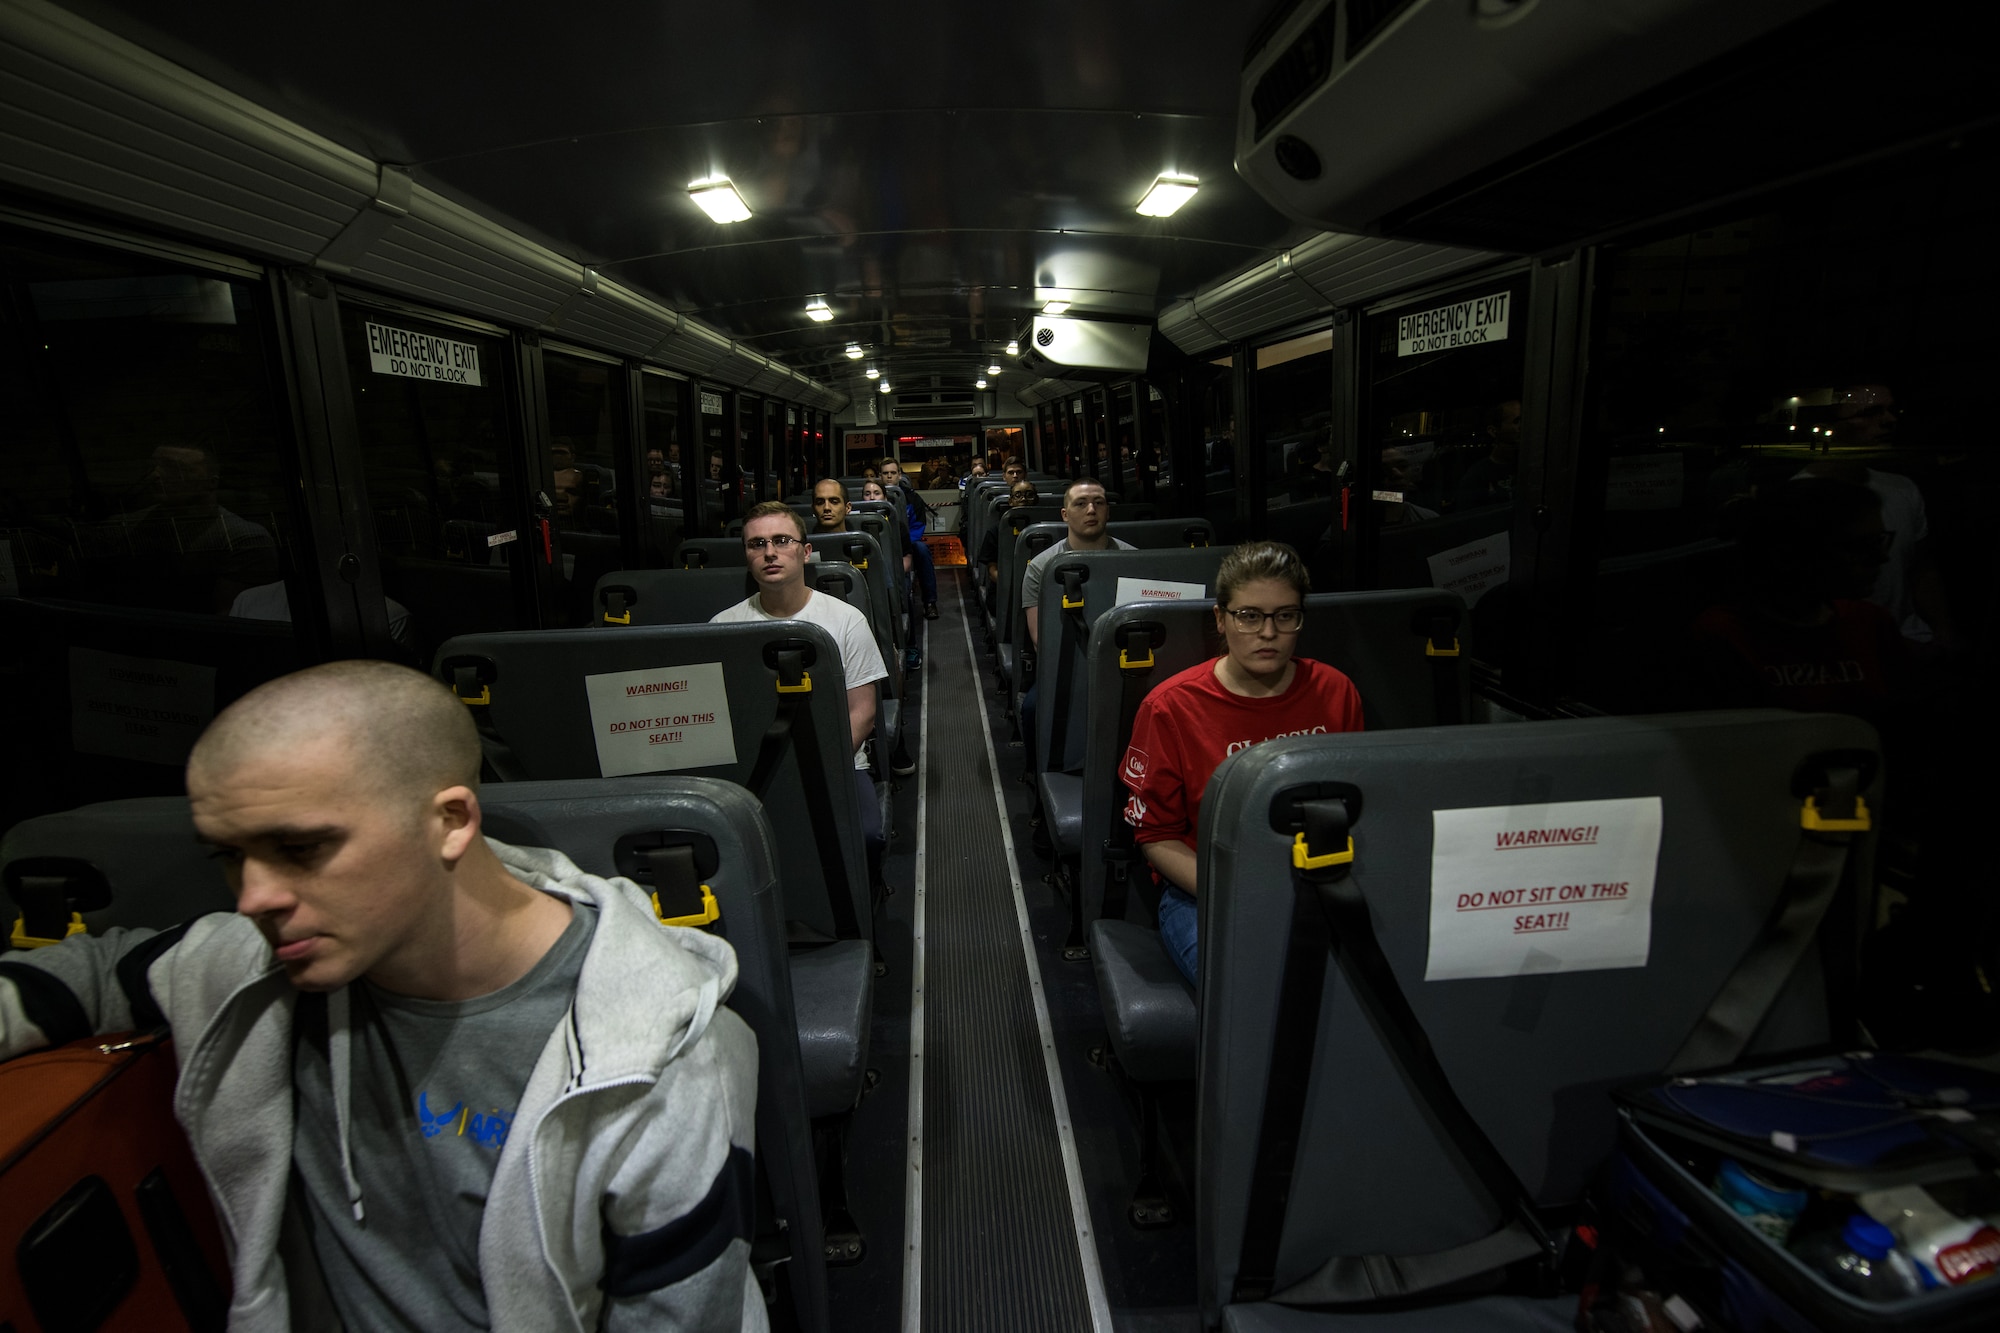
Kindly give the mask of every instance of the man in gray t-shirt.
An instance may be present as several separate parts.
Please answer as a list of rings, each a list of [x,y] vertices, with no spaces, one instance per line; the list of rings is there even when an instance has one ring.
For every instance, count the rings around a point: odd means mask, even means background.
[[[1102,483],[1090,478],[1080,478],[1068,484],[1064,491],[1060,512],[1068,528],[1066,537],[1040,553],[1029,562],[1023,575],[1022,604],[1031,643],[1039,647],[1038,622],[1039,598],[1048,568],[1058,556],[1069,551],[1117,549],[1131,550],[1130,544],[1110,537],[1108,533],[1109,505]]]

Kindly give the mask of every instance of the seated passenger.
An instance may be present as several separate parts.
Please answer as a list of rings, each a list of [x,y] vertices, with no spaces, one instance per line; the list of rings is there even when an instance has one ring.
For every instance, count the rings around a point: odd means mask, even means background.
[[[1001,527],[996,523],[984,536],[977,558],[986,568],[988,575],[986,594],[989,610],[993,610],[998,572],[997,562]],[[1011,486],[1008,496],[1008,509],[1018,509],[1038,503],[1039,495],[1033,483],[1024,479]]]
[[[1109,504],[1103,485],[1094,478],[1084,477],[1072,481],[1064,488],[1060,511],[1068,530],[1065,537],[1037,554],[1028,564],[1022,575],[1022,604],[1031,643],[1039,647],[1038,605],[1047,570],[1064,552],[1112,549],[1131,550],[1130,544],[1108,535]]]
[[[1893,615],[1868,599],[1895,535],[1884,531],[1881,498],[1867,486],[1824,478],[1772,482],[1732,504],[1726,515],[1734,529],[1744,587],[1735,598],[1704,613],[1695,623],[1694,684],[1700,704],[1713,707],[1772,707],[1847,713],[1869,721],[1886,734],[1892,729],[1896,690],[1907,669],[1904,641]]]
[[[1363,706],[1352,680],[1330,665],[1293,656],[1310,582],[1303,562],[1291,546],[1254,540],[1233,549],[1217,571],[1215,621],[1225,645],[1224,656],[1174,675],[1154,689],[1140,705],[1119,774],[1131,794],[1123,815],[1161,890],[1158,915],[1162,946],[1191,986],[1198,975],[1196,834],[1202,798],[1211,776],[1225,757],[1270,739],[1307,734],[1363,731]]]
[[[845,601],[808,587],[805,580],[806,553],[809,547],[804,520],[783,501],[766,501],[753,506],[746,515],[742,534],[748,563],[758,592],[712,617],[710,623],[748,623],[788,619],[808,621],[825,628],[839,647],[845,679],[856,791],[860,799],[864,835],[872,866],[879,860],[884,843],[881,815],[870,776],[865,744],[873,733],[877,709],[877,683],[887,679],[887,668],[865,617]]]
[[[169,1023],[180,1046],[176,1107],[232,1239],[232,1328],[766,1328],[765,1307],[748,1263],[757,1049],[751,1031],[724,1007],[738,970],[730,945],[698,930],[661,928],[643,889],[583,873],[562,854],[482,838],[479,739],[467,709],[434,680],[390,663],[342,660],[266,683],[223,711],[196,742],[186,770],[195,831],[214,848],[238,905],[165,932],[125,928],[0,960],[0,1059],[96,1033]]]
[[[887,496],[879,481],[870,479],[864,481],[862,485],[862,497],[864,501],[887,502]]]
[[[851,507],[847,497],[846,487],[836,478],[820,478],[814,485],[812,502],[815,518],[814,533],[837,533],[849,530],[848,518]]]
[[[880,465],[880,479],[883,487],[898,486],[902,488],[909,538],[909,554],[905,558],[905,573],[913,570],[921,597],[924,617],[931,620],[938,618],[936,577],[933,558],[924,539],[929,506],[903,476],[898,462],[892,458],[885,458]]]

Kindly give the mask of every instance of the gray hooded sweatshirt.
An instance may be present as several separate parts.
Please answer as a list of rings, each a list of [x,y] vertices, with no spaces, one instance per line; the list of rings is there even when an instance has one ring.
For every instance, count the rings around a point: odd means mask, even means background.
[[[661,926],[644,890],[627,880],[588,876],[560,853],[487,840],[513,875],[545,893],[595,905],[599,915],[571,1004],[536,1061],[495,1171],[479,1235],[478,1260],[491,1326],[498,1333],[548,1333],[553,1330],[766,1330],[765,1306],[748,1264],[757,1054],[753,1033],[723,1005],[737,980],[736,957],[727,942],[700,931]],[[250,919],[219,912],[170,931],[116,930],[0,960],[0,1059],[89,1035],[168,1023],[176,1036],[180,1070],[174,1105],[214,1199],[233,1267],[232,1333],[340,1328],[289,1195],[293,1143],[292,1030],[296,994],[261,933]],[[344,991],[329,1002],[331,1067],[344,1153],[352,1094]],[[350,1163],[347,1204],[366,1208]]]

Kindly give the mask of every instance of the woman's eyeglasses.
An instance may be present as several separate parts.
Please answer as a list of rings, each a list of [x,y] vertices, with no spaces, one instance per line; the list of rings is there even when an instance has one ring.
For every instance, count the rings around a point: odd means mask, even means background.
[[[744,545],[748,551],[761,552],[770,547],[783,551],[803,540],[787,533],[768,537],[744,538]]]
[[[1304,620],[1303,607],[1293,606],[1270,612],[1255,608],[1225,608],[1224,612],[1233,622],[1238,629],[1246,633],[1260,633],[1267,619],[1271,621],[1279,633],[1295,633],[1301,628]]]

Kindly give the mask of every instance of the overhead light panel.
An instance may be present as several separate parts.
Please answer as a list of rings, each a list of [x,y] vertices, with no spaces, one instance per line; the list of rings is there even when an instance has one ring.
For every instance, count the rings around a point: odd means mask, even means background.
[[[851,360],[858,360],[862,358],[864,353],[862,349],[858,344],[850,343],[845,350],[846,357]]]
[[[987,374],[990,376],[997,376],[1002,373],[1002,367],[996,363],[987,367]]]
[[[882,380],[878,386],[879,393],[887,394],[892,391],[892,385],[886,380]]]
[[[1136,208],[1140,215],[1165,218],[1172,215],[1198,192],[1199,178],[1177,173],[1161,173]]]
[[[865,369],[864,373],[866,377],[871,380],[879,378],[881,372],[876,368],[871,366]]]
[[[1060,316],[1067,311],[1071,303],[1064,300],[1049,300],[1042,309],[1042,314],[1049,316]]]
[[[1006,345],[1004,350],[1006,355],[1011,356],[1019,356],[1019,346],[1018,341],[1010,340]]]
[[[815,297],[808,304],[806,308],[806,314],[812,321],[821,323],[829,322],[834,318],[834,314],[823,297]]]
[[[985,390],[988,386],[988,381],[983,378],[975,380],[975,389]]]
[[[753,215],[727,176],[712,176],[689,183],[689,195],[714,222],[726,224],[747,220]]]

